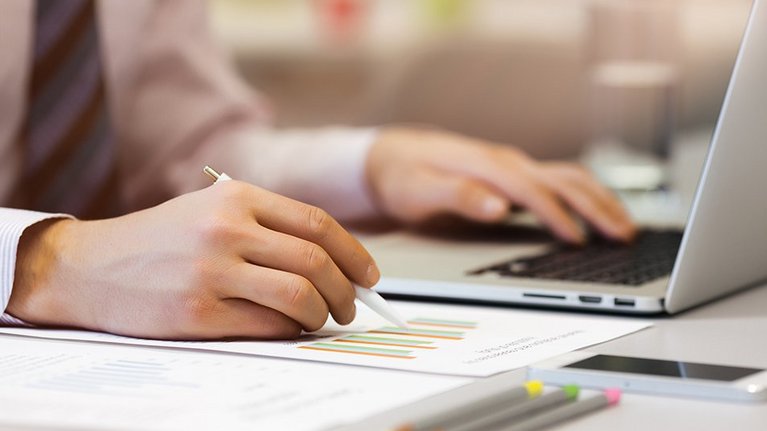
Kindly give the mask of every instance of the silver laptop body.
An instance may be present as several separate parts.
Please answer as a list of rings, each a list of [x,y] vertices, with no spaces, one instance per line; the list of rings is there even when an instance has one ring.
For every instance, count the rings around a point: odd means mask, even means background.
[[[639,314],[675,313],[732,292],[767,281],[767,0],[755,0],[684,232],[670,274],[636,285],[624,285],[506,276],[482,269],[523,257],[541,255],[558,246],[523,228],[486,227],[480,232],[453,235],[401,232],[374,236],[363,240],[380,265],[384,278],[377,288],[382,293],[396,296],[587,309]]]

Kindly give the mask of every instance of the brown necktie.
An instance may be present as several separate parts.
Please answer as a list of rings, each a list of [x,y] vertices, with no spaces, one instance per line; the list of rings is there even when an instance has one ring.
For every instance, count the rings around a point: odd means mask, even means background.
[[[82,218],[100,218],[117,215],[119,210],[116,163],[116,144],[107,110],[99,49],[99,39],[95,16],[95,2],[87,0],[36,0],[33,64],[28,112],[21,138],[23,147],[24,163],[16,201],[23,208],[52,212],[66,212]]]

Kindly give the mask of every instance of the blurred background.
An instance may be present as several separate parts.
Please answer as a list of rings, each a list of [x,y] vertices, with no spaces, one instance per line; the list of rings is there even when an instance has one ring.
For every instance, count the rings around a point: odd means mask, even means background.
[[[211,3],[215,33],[230,51],[246,80],[271,99],[280,126],[309,126],[333,124],[370,125],[393,123],[429,123],[474,136],[516,145],[539,157],[569,157],[583,154],[584,147],[617,137],[663,158],[666,142],[681,131],[694,130],[710,133],[718,114],[750,6],[750,0],[252,0],[216,0]]]

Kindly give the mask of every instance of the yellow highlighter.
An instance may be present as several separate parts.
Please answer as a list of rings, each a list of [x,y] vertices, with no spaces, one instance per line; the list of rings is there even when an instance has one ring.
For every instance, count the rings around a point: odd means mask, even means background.
[[[543,392],[543,382],[536,380],[526,382],[520,386],[516,386],[478,398],[468,403],[457,406],[447,406],[448,410],[436,412],[430,416],[400,427],[395,431],[431,431],[447,429],[460,429],[469,423],[510,406],[523,404],[538,397]]]

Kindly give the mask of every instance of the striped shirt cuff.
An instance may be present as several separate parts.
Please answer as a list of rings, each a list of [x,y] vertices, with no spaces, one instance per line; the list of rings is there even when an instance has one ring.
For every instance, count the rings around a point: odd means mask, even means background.
[[[10,299],[14,279],[18,245],[20,239],[25,229],[34,224],[47,219],[56,218],[74,218],[65,214],[53,214],[7,208],[0,208],[0,313],[0,325],[26,325],[26,323],[10,315],[4,313]]]
[[[28,323],[14,317],[9,314],[5,313],[5,314],[0,315],[0,326],[25,326],[29,327],[33,325]]]

